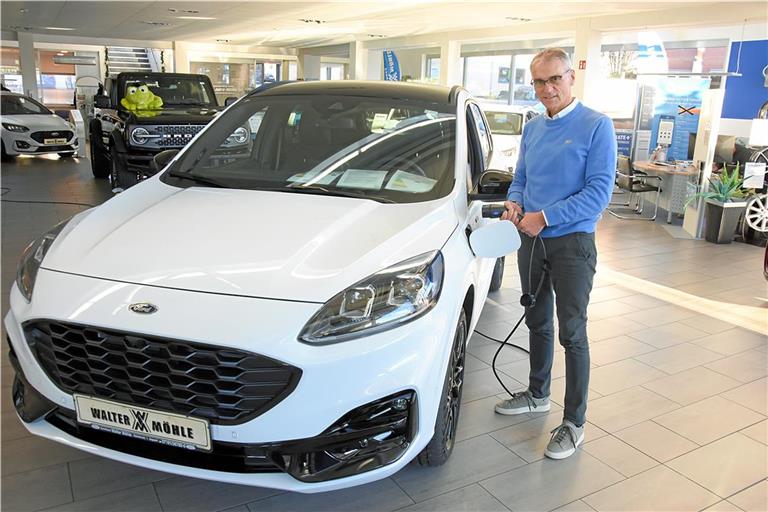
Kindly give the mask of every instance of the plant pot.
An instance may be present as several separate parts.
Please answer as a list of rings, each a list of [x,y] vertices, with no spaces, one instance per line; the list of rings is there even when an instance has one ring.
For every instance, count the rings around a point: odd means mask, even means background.
[[[732,242],[739,219],[746,206],[746,202],[730,202],[724,203],[708,199],[706,200],[705,217],[706,222],[705,229],[705,238],[707,241],[719,244],[727,244]]]

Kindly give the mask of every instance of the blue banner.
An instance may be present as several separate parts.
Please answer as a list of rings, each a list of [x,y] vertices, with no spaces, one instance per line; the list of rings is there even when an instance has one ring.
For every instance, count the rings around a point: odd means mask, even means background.
[[[401,81],[401,74],[398,60],[393,50],[384,50],[383,54],[384,66],[384,81]]]
[[[619,155],[631,156],[631,150],[633,135],[633,131],[631,130],[617,129],[616,131],[617,151]]]

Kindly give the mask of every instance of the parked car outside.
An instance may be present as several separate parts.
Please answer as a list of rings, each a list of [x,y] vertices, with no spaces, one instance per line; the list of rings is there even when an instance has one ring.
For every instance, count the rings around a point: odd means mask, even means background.
[[[494,146],[493,156],[490,168],[513,173],[517,163],[523,128],[526,122],[539,114],[531,108],[512,105],[503,105],[492,103],[482,103],[482,107],[489,124],[492,135]]]
[[[453,451],[462,395],[467,341],[480,316],[489,288],[499,288],[502,277],[492,275],[501,255],[487,253],[467,235],[498,220],[483,219],[483,204],[505,197],[508,174],[487,172],[493,142],[481,109],[464,90],[412,84],[344,81],[284,83],[250,93],[220,115],[180,152],[158,154],[158,162],[175,155],[162,172],[51,229],[24,252],[5,321],[16,375],[13,391],[18,414],[31,433],[105,457],[151,469],[199,478],[302,492],[319,492],[362,484],[390,476],[416,458],[424,465],[442,465]],[[230,135],[245,124],[256,136],[248,151],[231,151]]]
[[[21,155],[57,154],[63,158],[73,157],[76,152],[79,144],[76,136],[74,127],[68,122],[55,114],[41,103],[27,96],[15,93],[2,91],[0,95],[0,113],[2,119],[0,133],[2,144],[2,158],[6,159]]]

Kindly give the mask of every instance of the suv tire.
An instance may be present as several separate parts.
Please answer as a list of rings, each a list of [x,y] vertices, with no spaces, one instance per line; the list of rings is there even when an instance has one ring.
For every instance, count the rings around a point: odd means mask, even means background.
[[[91,130],[90,135],[90,157],[92,173],[95,178],[105,178],[109,177],[110,163],[105,153],[105,149],[101,140],[101,133],[96,134],[96,130]]]
[[[118,189],[125,190],[137,184],[138,182],[138,176],[133,172],[127,170],[123,159],[119,157],[116,150],[113,148],[111,152],[111,169],[109,177],[113,190]]]

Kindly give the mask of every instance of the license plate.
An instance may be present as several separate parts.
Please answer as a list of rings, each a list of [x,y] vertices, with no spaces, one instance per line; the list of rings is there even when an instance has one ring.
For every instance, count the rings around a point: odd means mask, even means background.
[[[181,448],[211,451],[210,429],[207,421],[172,413],[168,413],[77,394],[74,396],[78,421],[95,429],[160,443]]]
[[[57,145],[66,144],[67,140],[66,138],[51,138],[47,139],[44,139],[44,144],[49,145]]]

